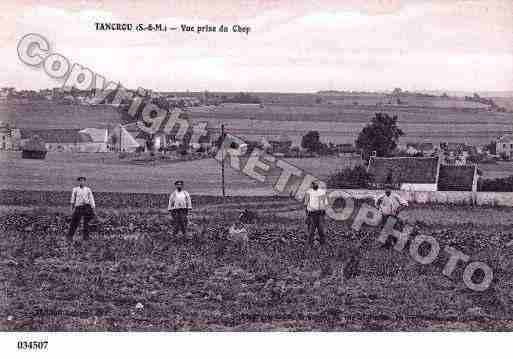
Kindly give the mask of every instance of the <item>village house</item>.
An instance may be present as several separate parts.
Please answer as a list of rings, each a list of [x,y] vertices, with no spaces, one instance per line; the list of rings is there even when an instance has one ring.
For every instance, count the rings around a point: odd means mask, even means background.
[[[128,125],[124,125],[117,124],[109,131],[108,138],[108,149],[112,151],[123,152],[135,152],[137,148],[141,146],[145,146],[146,138],[142,143],[136,139],[133,133],[127,129]]]
[[[106,130],[98,129],[85,129],[85,132],[75,129],[40,129],[36,130],[28,129],[21,129],[21,144],[23,145],[29,140],[35,137],[40,138],[45,144],[47,152],[107,152],[107,143],[105,134]]]
[[[0,100],[6,100],[15,93],[15,88],[13,87],[2,87],[0,90]]]
[[[441,164],[440,167],[437,188],[440,191],[477,191],[478,170],[476,165],[451,165]]]
[[[510,160],[513,156],[513,135],[509,134],[501,136],[496,140],[496,154],[502,156]]]
[[[138,130],[135,134],[135,141],[146,150],[150,150],[150,138],[153,141],[152,146],[154,151],[158,151],[161,149],[166,149],[170,147],[180,147],[184,145],[184,141],[188,146],[187,150],[191,150],[196,151],[200,150],[209,151],[213,146],[213,142],[215,139],[212,131],[206,128],[206,134],[204,134],[198,138],[192,135],[191,131],[183,137],[185,138],[178,141],[178,130],[175,126],[170,133],[158,132],[152,136],[144,131]]]
[[[469,156],[476,153],[476,149],[472,146],[468,145],[464,143],[441,143],[440,147],[441,149],[441,153],[443,156],[443,163],[450,164],[461,165],[465,165]]]
[[[432,156],[436,154],[439,150],[433,143],[425,142],[419,144],[418,145],[417,149],[425,156]]]
[[[0,124],[0,151],[7,151],[18,150],[21,143],[21,137],[20,130],[14,128],[7,124]]]
[[[477,191],[477,185],[478,173],[476,165],[449,165],[443,163],[443,156],[438,157],[371,157],[368,166],[368,171],[374,178],[374,187],[381,188],[388,186],[402,190],[411,191]]]
[[[78,132],[87,141],[81,143],[80,152],[108,152],[108,130],[105,128],[86,128]]]
[[[403,151],[407,154],[412,156],[415,155],[420,154],[420,152],[417,148],[417,144],[411,143],[407,143]]]
[[[292,146],[293,141],[286,135],[261,135],[247,134],[240,135],[236,135],[243,140],[247,145],[246,151],[249,153],[255,148],[258,148],[270,154],[273,154],[278,157],[283,156],[288,156]]]
[[[403,190],[420,191],[437,191],[437,186],[439,163],[439,159],[434,157],[371,157],[369,163],[367,171],[373,176],[373,180],[375,187],[380,188],[388,186]]]
[[[45,159],[47,152],[46,147],[44,141],[40,139],[36,134],[34,136],[23,143],[22,148],[22,159]]]
[[[288,154],[289,151],[292,145],[292,140],[285,134],[280,134],[282,135],[274,136],[266,136],[266,139],[268,143],[269,143],[271,147],[271,151],[274,155],[279,156]]]
[[[358,149],[353,144],[349,143],[344,143],[340,144],[336,144],[335,147],[337,153],[346,154],[351,154],[358,153]]]

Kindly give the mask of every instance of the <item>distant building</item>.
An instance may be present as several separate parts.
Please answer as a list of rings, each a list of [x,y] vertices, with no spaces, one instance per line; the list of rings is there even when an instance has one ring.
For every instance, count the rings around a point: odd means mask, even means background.
[[[27,159],[44,159],[47,153],[44,141],[40,139],[36,134],[35,136],[29,139],[23,144],[22,149],[22,158]]]
[[[369,162],[368,171],[374,178],[374,183],[376,187],[380,188],[388,186],[403,190],[410,191],[477,191],[478,170],[476,165],[452,165],[444,164],[441,157],[371,157]]]
[[[402,190],[425,191],[437,191],[437,186],[439,163],[439,159],[434,157],[371,157],[368,166],[368,172],[373,176],[375,186],[378,187],[392,186]]]
[[[443,163],[453,165],[465,165],[469,156],[477,153],[476,147],[462,143],[440,143],[440,149],[441,149],[440,153],[443,157]]]
[[[404,150],[405,153],[409,155],[416,155],[420,153],[420,151],[416,148],[417,144],[414,144],[411,143],[407,144],[405,149]]]
[[[0,100],[6,100],[15,93],[15,88],[13,87],[2,87],[0,90]]]
[[[88,141],[81,143],[80,152],[108,152],[108,130],[105,128],[86,128],[79,131],[79,134],[83,136],[89,136],[83,138]]]
[[[292,141],[287,135],[283,134],[282,135],[276,136],[266,136],[266,139],[271,146],[271,149],[272,153],[277,154],[284,154],[288,153],[292,145]]]
[[[112,128],[110,132],[108,137],[109,149],[114,151],[125,152],[135,152],[137,148],[141,146],[141,143],[138,142],[131,132],[129,132],[125,126],[118,124]],[[144,139],[145,142],[148,139]]]
[[[22,129],[20,130],[21,144],[23,145],[28,141],[36,136],[43,142],[45,143],[46,150],[50,152],[107,152],[107,142],[106,129],[90,129],[79,130],[75,129],[40,129],[36,130]]]
[[[477,187],[478,173],[476,165],[449,165],[441,164],[439,174],[437,189],[440,191],[477,191]]]
[[[7,151],[18,150],[21,143],[20,144],[21,135],[19,129],[12,128],[10,125],[0,124],[0,151]]]
[[[425,156],[431,156],[437,153],[438,150],[433,143],[424,142],[419,144],[418,145],[417,149]]]
[[[511,159],[513,156],[513,135],[507,134],[509,135],[500,136],[496,141],[496,154],[499,155],[505,156],[507,159]]]
[[[339,144],[335,145],[335,148],[338,153],[345,153],[350,154],[357,153],[358,151],[356,147],[353,144],[349,143],[341,143],[343,144]]]

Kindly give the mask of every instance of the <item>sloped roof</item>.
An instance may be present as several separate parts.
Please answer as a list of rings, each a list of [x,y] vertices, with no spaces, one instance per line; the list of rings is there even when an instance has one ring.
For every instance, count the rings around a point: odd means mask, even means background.
[[[475,165],[447,165],[445,164],[440,166],[440,169],[438,185],[438,190],[443,191],[471,191],[474,177]]]
[[[78,131],[82,134],[85,134],[89,136],[91,142],[97,142],[106,143],[108,139],[108,133],[107,129],[103,128],[85,128],[85,129]]]
[[[45,142],[50,143],[69,143],[90,142],[91,138],[87,134],[81,133],[76,129],[20,129],[22,139],[29,139],[37,136]]]
[[[111,136],[116,138],[116,143],[123,149],[127,149],[140,146],[139,145],[139,144],[136,140],[125,128],[125,127],[118,124],[113,128]],[[119,143],[119,140],[121,140],[121,143]]]
[[[371,157],[368,168],[368,172],[373,176],[375,183],[425,183],[436,183],[438,164],[438,158],[432,157]]]
[[[22,148],[23,151],[30,151],[47,152],[46,147],[44,142],[41,138],[36,135],[35,136],[26,141]]]

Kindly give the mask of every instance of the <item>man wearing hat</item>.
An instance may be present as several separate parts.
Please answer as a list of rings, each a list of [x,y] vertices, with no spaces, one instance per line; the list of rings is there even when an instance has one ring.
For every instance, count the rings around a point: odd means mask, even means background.
[[[306,191],[304,199],[305,211],[306,211],[308,230],[308,236],[310,241],[313,243],[315,232],[318,232],[320,244],[324,244],[325,240],[325,234],[324,230],[326,210],[328,203],[326,190],[319,188],[319,184],[317,181],[313,181],[310,189]]]
[[[186,233],[188,221],[188,213],[192,208],[192,204],[190,196],[188,192],[182,189],[183,187],[183,181],[177,180],[175,183],[176,190],[172,192],[169,198],[168,210],[171,214],[173,218],[174,224],[174,230],[173,234],[176,235],[180,230],[185,238],[186,237]]]
[[[66,238],[71,241],[83,217],[83,239],[87,240],[89,236],[89,221],[94,217],[95,201],[91,189],[85,185],[86,181],[85,177],[81,176],[77,178],[78,186],[73,187],[70,204],[71,202],[72,215],[70,227]]]
[[[408,206],[408,202],[402,198],[397,194],[393,194],[390,188],[386,188],[385,192],[382,196],[377,197],[375,201],[376,207],[378,207],[382,215],[382,222],[384,226],[389,217],[396,217],[402,208]]]
[[[376,198],[375,203],[379,210],[382,215],[382,227],[384,227],[390,217],[398,220],[398,214],[403,208],[408,206],[408,202],[397,194],[392,193],[390,187],[387,187],[384,194]],[[388,237],[386,243],[382,246],[385,248],[389,248],[393,245],[393,241]]]

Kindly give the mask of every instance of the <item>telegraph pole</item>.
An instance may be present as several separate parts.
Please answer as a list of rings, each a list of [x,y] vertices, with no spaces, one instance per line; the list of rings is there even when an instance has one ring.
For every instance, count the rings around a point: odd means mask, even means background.
[[[225,215],[225,173],[224,152],[224,141],[225,133],[224,124],[221,124],[221,142],[220,146],[221,154],[221,172],[222,192],[222,207],[223,221],[225,221],[226,220]]]
[[[221,165],[221,171],[222,189],[223,203],[224,205],[225,195],[225,176],[224,157],[224,149],[221,149],[221,160],[222,158]],[[225,131],[224,128],[224,124],[222,124],[221,127],[221,137],[222,141],[221,146],[223,146],[224,142]]]

